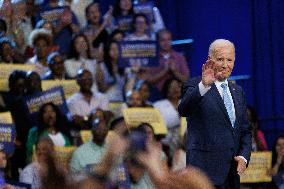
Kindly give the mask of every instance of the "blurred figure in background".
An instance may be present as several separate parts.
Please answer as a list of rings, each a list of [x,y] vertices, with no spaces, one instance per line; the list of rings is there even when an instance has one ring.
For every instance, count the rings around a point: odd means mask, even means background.
[[[9,163],[8,156],[4,150],[2,148],[0,151],[0,188],[7,189],[14,189],[14,187],[9,184],[6,183],[7,180],[11,179],[11,173],[9,169]]]

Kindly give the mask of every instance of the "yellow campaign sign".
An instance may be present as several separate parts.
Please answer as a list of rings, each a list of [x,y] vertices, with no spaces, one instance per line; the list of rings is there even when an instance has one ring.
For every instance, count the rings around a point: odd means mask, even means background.
[[[271,182],[272,178],[270,177],[268,173],[271,168],[272,164],[272,153],[270,152],[252,152],[250,162],[248,167],[244,173],[240,178],[241,179],[241,183],[252,183],[267,182]]]
[[[65,97],[67,98],[74,94],[75,93],[79,91],[79,86],[77,84],[76,80],[43,80],[42,83],[42,88],[44,91],[57,86],[62,86],[64,91]]]
[[[83,143],[85,143],[90,140],[92,139],[92,134],[91,130],[81,130],[80,133],[81,138]]]
[[[187,122],[185,117],[181,117],[180,121],[181,119],[180,128],[180,135],[182,138],[185,134],[187,127]]]
[[[8,80],[9,79],[0,79],[0,91],[7,92],[9,91]]]
[[[34,71],[35,69],[35,65],[31,64],[9,64],[1,63],[0,66],[0,79],[8,79],[11,73],[15,70],[30,71]]]
[[[0,113],[0,123],[4,123],[11,124],[13,123],[13,120],[10,112],[4,112]]]
[[[123,104],[123,102],[110,102],[109,105],[109,110],[114,114],[114,118],[115,117],[121,116],[121,108]]]
[[[75,151],[77,147],[76,146],[72,146],[64,147],[55,146],[55,153],[57,160],[59,163],[59,165],[63,165],[64,167],[68,168],[70,160],[71,160],[73,152]]]
[[[125,119],[125,122],[130,126],[131,126],[135,127],[144,122],[147,123],[151,124],[153,126],[154,132],[156,135],[159,134],[167,134],[167,128],[165,125],[163,118],[162,118],[160,113],[159,110],[152,108],[128,108],[123,110],[123,115]]]

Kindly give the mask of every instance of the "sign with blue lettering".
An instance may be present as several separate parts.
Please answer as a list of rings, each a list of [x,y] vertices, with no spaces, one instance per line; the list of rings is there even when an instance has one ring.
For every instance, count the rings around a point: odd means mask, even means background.
[[[123,41],[119,43],[119,57],[118,66],[121,68],[129,67],[134,66],[149,67],[153,67],[158,66],[159,62],[158,59],[159,51],[158,46],[156,41],[152,41],[150,40],[148,41]]]

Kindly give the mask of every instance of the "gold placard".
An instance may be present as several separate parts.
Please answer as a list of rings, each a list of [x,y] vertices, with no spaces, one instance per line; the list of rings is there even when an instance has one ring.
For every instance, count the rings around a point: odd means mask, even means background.
[[[160,113],[157,109],[151,108],[128,108],[123,110],[123,115],[127,124],[130,126],[131,126],[135,127],[144,122],[147,123],[151,124],[153,126],[154,132],[156,135],[159,134],[167,134],[167,128],[165,125],[163,118],[162,118]]]
[[[248,167],[244,173],[241,177],[241,183],[252,183],[267,182],[271,182],[272,179],[270,175],[269,177],[268,171],[271,169],[272,159],[272,153],[270,152],[252,152],[250,162]]]
[[[65,97],[67,98],[74,94],[74,93],[78,92],[80,88],[79,87],[76,81],[77,80],[43,80],[42,83],[42,88],[43,90],[47,90],[54,87],[58,86],[62,86],[64,91]]]

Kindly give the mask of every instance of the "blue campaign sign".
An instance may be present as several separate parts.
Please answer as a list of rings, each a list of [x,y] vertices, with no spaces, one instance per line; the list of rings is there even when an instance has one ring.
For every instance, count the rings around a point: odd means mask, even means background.
[[[19,182],[13,181],[7,181],[7,185],[8,184],[12,185],[14,189],[31,189],[31,185],[29,184]]]
[[[153,10],[154,6],[154,2],[152,1],[148,1],[144,3],[140,3],[134,4],[133,8],[135,13],[135,14],[140,13],[145,14],[149,22],[153,22],[154,21]]]
[[[150,67],[154,67],[159,65],[158,58],[159,53],[159,49],[156,41],[149,40],[147,41],[123,41],[119,43],[119,55],[118,66],[121,68],[129,67],[133,66]]]
[[[14,145],[15,137],[15,125],[13,124],[0,123],[0,149],[3,149],[8,155],[12,155],[15,149],[15,143]]]
[[[47,103],[51,102],[58,106],[61,112],[61,113],[65,115],[69,113],[64,94],[63,88],[61,86],[59,87],[55,87],[45,91],[38,93],[37,94],[25,97],[23,101],[24,102],[24,106],[28,115],[28,116],[33,124],[37,124],[38,117],[38,113],[42,105]]]

